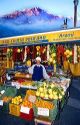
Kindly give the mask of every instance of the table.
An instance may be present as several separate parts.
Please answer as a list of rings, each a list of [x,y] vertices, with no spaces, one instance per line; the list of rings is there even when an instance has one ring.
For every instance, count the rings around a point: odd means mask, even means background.
[[[37,124],[40,123],[46,125],[51,125],[52,121],[47,118],[46,118],[39,117],[35,118],[34,122],[35,120],[35,125],[39,125]]]

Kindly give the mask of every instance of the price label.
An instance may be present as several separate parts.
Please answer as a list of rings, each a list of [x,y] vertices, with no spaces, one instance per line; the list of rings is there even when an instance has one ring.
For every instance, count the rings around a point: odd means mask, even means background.
[[[0,100],[0,106],[3,106],[3,100]]]
[[[1,94],[4,94],[5,92],[5,90],[3,90],[2,89]]]
[[[21,107],[20,112],[27,114],[29,114],[30,108],[22,106]]]
[[[35,103],[36,99],[36,96],[30,95],[28,98],[29,101],[33,103]]]
[[[47,116],[49,116],[49,109],[45,108],[40,108],[39,106],[38,111],[38,115]]]

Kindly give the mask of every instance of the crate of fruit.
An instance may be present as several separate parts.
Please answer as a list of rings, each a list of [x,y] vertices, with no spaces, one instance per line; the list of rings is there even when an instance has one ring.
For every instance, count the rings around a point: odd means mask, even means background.
[[[24,99],[24,100],[21,106],[20,112],[20,116],[22,119],[29,120],[33,120],[34,118],[33,104],[32,102],[27,100],[28,99]]]
[[[20,116],[20,111],[22,100],[21,96],[17,96],[15,97],[14,97],[9,105],[9,113],[16,116]]]
[[[34,116],[37,117],[39,116],[46,117],[50,120],[55,120],[55,119],[57,115],[58,111],[57,105],[52,102],[46,101],[47,100],[43,100],[39,99],[41,100],[37,100],[33,108],[34,110]]]
[[[17,116],[20,116],[20,107],[22,106],[10,103],[9,106],[9,114]]]

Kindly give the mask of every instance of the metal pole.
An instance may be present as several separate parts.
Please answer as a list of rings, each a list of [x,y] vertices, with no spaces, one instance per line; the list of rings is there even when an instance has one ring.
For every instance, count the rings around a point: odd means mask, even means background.
[[[72,1],[74,2],[74,29],[76,27],[77,23],[77,10],[78,2],[80,1],[77,0]]]

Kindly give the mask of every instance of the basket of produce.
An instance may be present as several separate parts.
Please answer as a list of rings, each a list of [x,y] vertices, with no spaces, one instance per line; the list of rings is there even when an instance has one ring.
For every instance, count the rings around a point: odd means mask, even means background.
[[[23,80],[19,81],[21,88],[26,88],[36,90],[38,85],[38,83],[31,80],[26,80],[22,81]]]
[[[34,113],[35,117],[37,117],[41,116],[45,118],[48,118],[50,120],[55,120],[56,116],[57,116],[58,110],[57,105],[56,105],[52,102],[51,101],[47,101],[40,99],[41,100],[38,99],[35,103],[34,107],[33,105]]]
[[[42,98],[42,99],[51,100],[56,100],[60,99],[61,100],[65,94],[65,93],[62,87],[56,84],[43,82],[43,84],[39,86],[36,92],[36,96]]]
[[[70,67],[69,66],[69,62],[68,61],[64,61],[63,64],[64,70],[67,71],[68,71]]]

